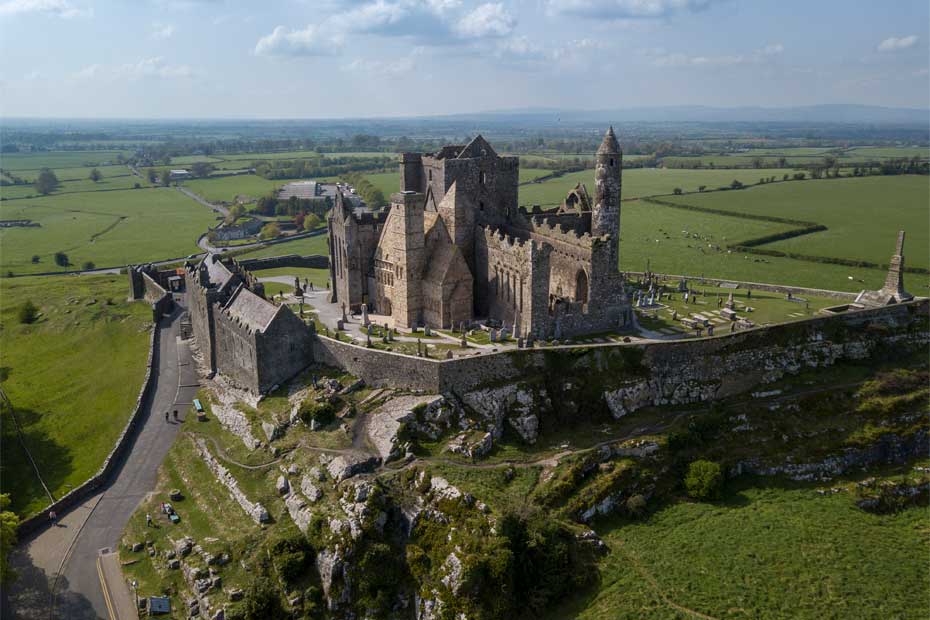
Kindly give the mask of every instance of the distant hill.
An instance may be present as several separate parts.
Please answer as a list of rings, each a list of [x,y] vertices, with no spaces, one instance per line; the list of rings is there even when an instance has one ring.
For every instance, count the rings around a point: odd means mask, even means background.
[[[674,122],[779,123],[825,123],[923,125],[930,123],[930,109],[902,108],[847,104],[826,104],[820,105],[789,107],[736,107],[732,108],[701,106],[665,106],[622,108],[610,110],[562,110],[554,108],[529,108],[443,116],[447,120],[472,120],[490,123],[500,122],[542,125],[549,125],[557,123],[624,122]]]

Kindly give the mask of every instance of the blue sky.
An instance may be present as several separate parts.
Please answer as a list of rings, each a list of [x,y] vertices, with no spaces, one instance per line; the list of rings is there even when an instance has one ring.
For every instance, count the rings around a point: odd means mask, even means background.
[[[4,116],[87,117],[178,117],[283,118],[403,116],[539,107],[598,109],[657,105],[770,106],[851,103],[928,108],[928,75],[928,0],[883,2],[816,0],[274,0],[243,2],[232,0],[0,0],[0,113]]]

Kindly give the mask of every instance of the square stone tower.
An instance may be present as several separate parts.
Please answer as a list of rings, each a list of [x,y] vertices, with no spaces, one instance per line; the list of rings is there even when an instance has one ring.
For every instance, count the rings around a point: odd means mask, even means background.
[[[392,302],[392,315],[397,326],[409,328],[419,325],[422,321],[422,282],[425,265],[424,206],[425,194],[409,191],[391,195],[391,213],[389,218],[393,243],[391,258],[395,266],[394,295]]]

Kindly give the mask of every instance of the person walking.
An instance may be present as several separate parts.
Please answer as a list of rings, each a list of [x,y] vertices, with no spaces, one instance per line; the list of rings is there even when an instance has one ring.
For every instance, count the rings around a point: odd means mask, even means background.
[[[167,411],[165,411],[165,421],[168,422],[169,420],[169,412]]]
[[[57,514],[54,510],[50,510],[49,513],[49,518],[52,525],[57,525]]]
[[[174,410],[173,412],[173,416],[176,423],[178,420],[178,410]]]
[[[148,527],[152,527],[153,524],[151,515],[147,513],[146,516],[146,526]]]

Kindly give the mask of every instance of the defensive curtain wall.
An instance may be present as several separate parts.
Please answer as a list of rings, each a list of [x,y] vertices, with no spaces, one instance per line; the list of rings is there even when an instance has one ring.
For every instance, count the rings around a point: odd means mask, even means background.
[[[829,366],[837,362],[861,360],[879,356],[892,357],[925,348],[930,341],[930,303],[925,299],[879,308],[853,311],[704,338],[644,343],[619,343],[522,349],[444,360],[409,356],[342,342],[317,334],[312,351],[315,361],[343,368],[374,386],[403,387],[437,393],[462,393],[481,387],[523,382],[550,384],[548,389],[571,392],[576,399],[595,399],[609,407],[612,413],[618,416],[644,406],[701,402],[745,392],[803,369]]]

